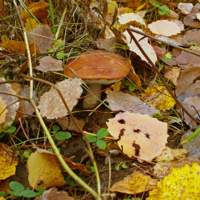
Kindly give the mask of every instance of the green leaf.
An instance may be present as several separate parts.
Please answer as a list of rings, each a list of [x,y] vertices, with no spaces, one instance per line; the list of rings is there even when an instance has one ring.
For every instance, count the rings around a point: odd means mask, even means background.
[[[43,194],[44,192],[45,191],[41,188],[38,188],[38,193],[37,191],[38,196]]]
[[[162,6],[158,8],[158,12],[160,15],[164,15],[166,11],[165,10]]]
[[[54,153],[53,149],[48,149],[49,152]]]
[[[30,190],[25,190],[21,192],[21,195],[25,197],[29,197],[29,198],[38,196],[39,195],[35,192]]]
[[[132,84],[130,85],[129,86],[129,91],[133,92],[136,88],[136,86]]]
[[[95,136],[90,135],[86,135],[87,138],[90,143],[95,142],[97,140]],[[84,138],[83,138],[84,140],[86,139]]]
[[[127,165],[124,163],[121,164],[122,168],[127,169],[125,168],[129,168],[128,165]]]
[[[71,186],[75,184],[74,180],[72,180],[68,177],[65,178],[66,183],[64,184],[67,184]]]
[[[120,169],[120,164],[116,163],[114,169],[117,171],[121,170]]]
[[[155,7],[158,7],[162,4],[161,3],[153,1],[149,2]]]
[[[56,125],[53,126],[53,130],[54,131],[50,132],[54,134],[57,133],[58,130],[60,130],[60,127]]]
[[[90,167],[91,170],[88,170],[90,173],[95,172],[94,168],[95,167],[91,166]]]
[[[0,197],[6,196],[5,195],[6,193],[2,191],[0,191]]]
[[[161,7],[162,11],[163,9],[167,15],[170,16],[170,11],[168,7],[164,5],[160,7],[159,6],[159,10]]]
[[[108,135],[108,131],[104,128],[102,128],[98,130],[97,135],[97,139],[101,139],[107,136]]]
[[[99,148],[103,149],[106,149],[106,142],[102,140],[97,140],[96,144]]]
[[[71,138],[71,133],[69,132],[63,132],[65,131],[61,132],[63,131],[59,132],[55,134],[55,138],[58,140],[63,140]]]
[[[15,191],[11,191],[7,190],[9,194],[16,196],[22,196],[21,193],[22,192]]]
[[[69,53],[59,52],[56,54],[56,58],[59,60],[63,59],[64,57],[70,55],[68,54]]]
[[[15,181],[11,181],[13,182],[10,182],[9,187],[10,185],[10,188],[14,191],[20,192],[24,190],[24,186],[21,184]]]

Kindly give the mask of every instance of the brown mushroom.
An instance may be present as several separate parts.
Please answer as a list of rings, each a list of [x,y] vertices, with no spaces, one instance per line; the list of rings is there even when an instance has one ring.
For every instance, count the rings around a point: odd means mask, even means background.
[[[130,63],[124,58],[114,53],[103,50],[96,50],[92,51],[89,51],[80,55],[79,57],[70,61],[67,65],[65,69],[65,74],[70,77],[77,77],[77,76],[87,83],[92,92],[95,93],[101,90],[101,85],[104,84],[111,84],[116,82],[126,77],[130,71],[131,67]],[[84,108],[93,108],[98,104],[98,100],[93,96],[92,96],[85,98],[83,104]],[[100,93],[96,95],[100,100],[101,97],[101,93]]]

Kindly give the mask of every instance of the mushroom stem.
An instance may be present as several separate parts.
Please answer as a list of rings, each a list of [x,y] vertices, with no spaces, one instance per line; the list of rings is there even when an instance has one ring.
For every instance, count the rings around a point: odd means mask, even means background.
[[[83,107],[86,109],[93,109],[99,102],[94,96],[90,96],[86,98],[85,98],[83,102]],[[101,91],[101,84],[89,84],[88,86],[93,93],[95,93]],[[101,93],[96,94],[94,95],[100,99],[101,99]],[[90,94],[89,92],[88,95]]]

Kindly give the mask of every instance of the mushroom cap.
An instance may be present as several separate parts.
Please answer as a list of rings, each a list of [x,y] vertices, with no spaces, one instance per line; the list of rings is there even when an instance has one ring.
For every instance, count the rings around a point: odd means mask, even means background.
[[[82,79],[86,82],[94,84],[94,83],[105,84],[116,82],[116,78],[118,80],[125,78],[128,74],[131,68],[131,64],[124,58],[114,53],[103,50],[92,50],[94,51],[89,51],[80,55],[77,58],[70,61],[65,68],[65,75],[72,77],[78,77],[74,74],[76,74]]]

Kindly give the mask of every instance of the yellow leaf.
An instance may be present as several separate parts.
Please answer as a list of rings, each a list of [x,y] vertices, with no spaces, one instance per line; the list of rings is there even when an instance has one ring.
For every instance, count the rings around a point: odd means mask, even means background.
[[[0,143],[0,180],[4,180],[11,176],[15,174],[16,168],[16,166],[18,163],[12,155],[12,151],[9,146],[5,145],[7,144]]]
[[[34,18],[27,18],[26,21],[25,27],[27,32],[30,32],[31,30],[39,25]]]
[[[148,87],[145,91],[141,96],[141,99],[147,101],[147,103],[152,105],[156,108],[160,110],[170,110],[170,108],[173,108],[176,102],[175,101],[171,96],[164,86],[156,86],[154,87]]]
[[[193,163],[191,167],[186,164],[186,165],[180,168],[174,167],[171,168],[171,174],[170,174],[164,178],[161,182],[158,182],[157,186],[158,187],[153,190],[149,192],[149,198],[146,199],[149,200],[159,200],[157,199],[167,200],[171,199],[176,200],[199,200],[200,198],[199,186],[200,184],[200,167],[197,163]]]
[[[114,14],[116,7],[118,10],[118,6],[116,2],[117,1],[110,1],[112,2],[108,3],[108,13],[110,14]],[[113,6],[113,4],[114,4],[114,5]]]
[[[146,4],[146,3],[143,4],[137,7],[136,11],[138,11],[142,9]]]
[[[7,103],[4,99],[3,101],[3,97],[1,95],[0,97],[0,114],[1,112],[0,117],[0,123],[1,125],[4,121],[5,122],[6,113],[9,111],[6,109],[7,105]]]

